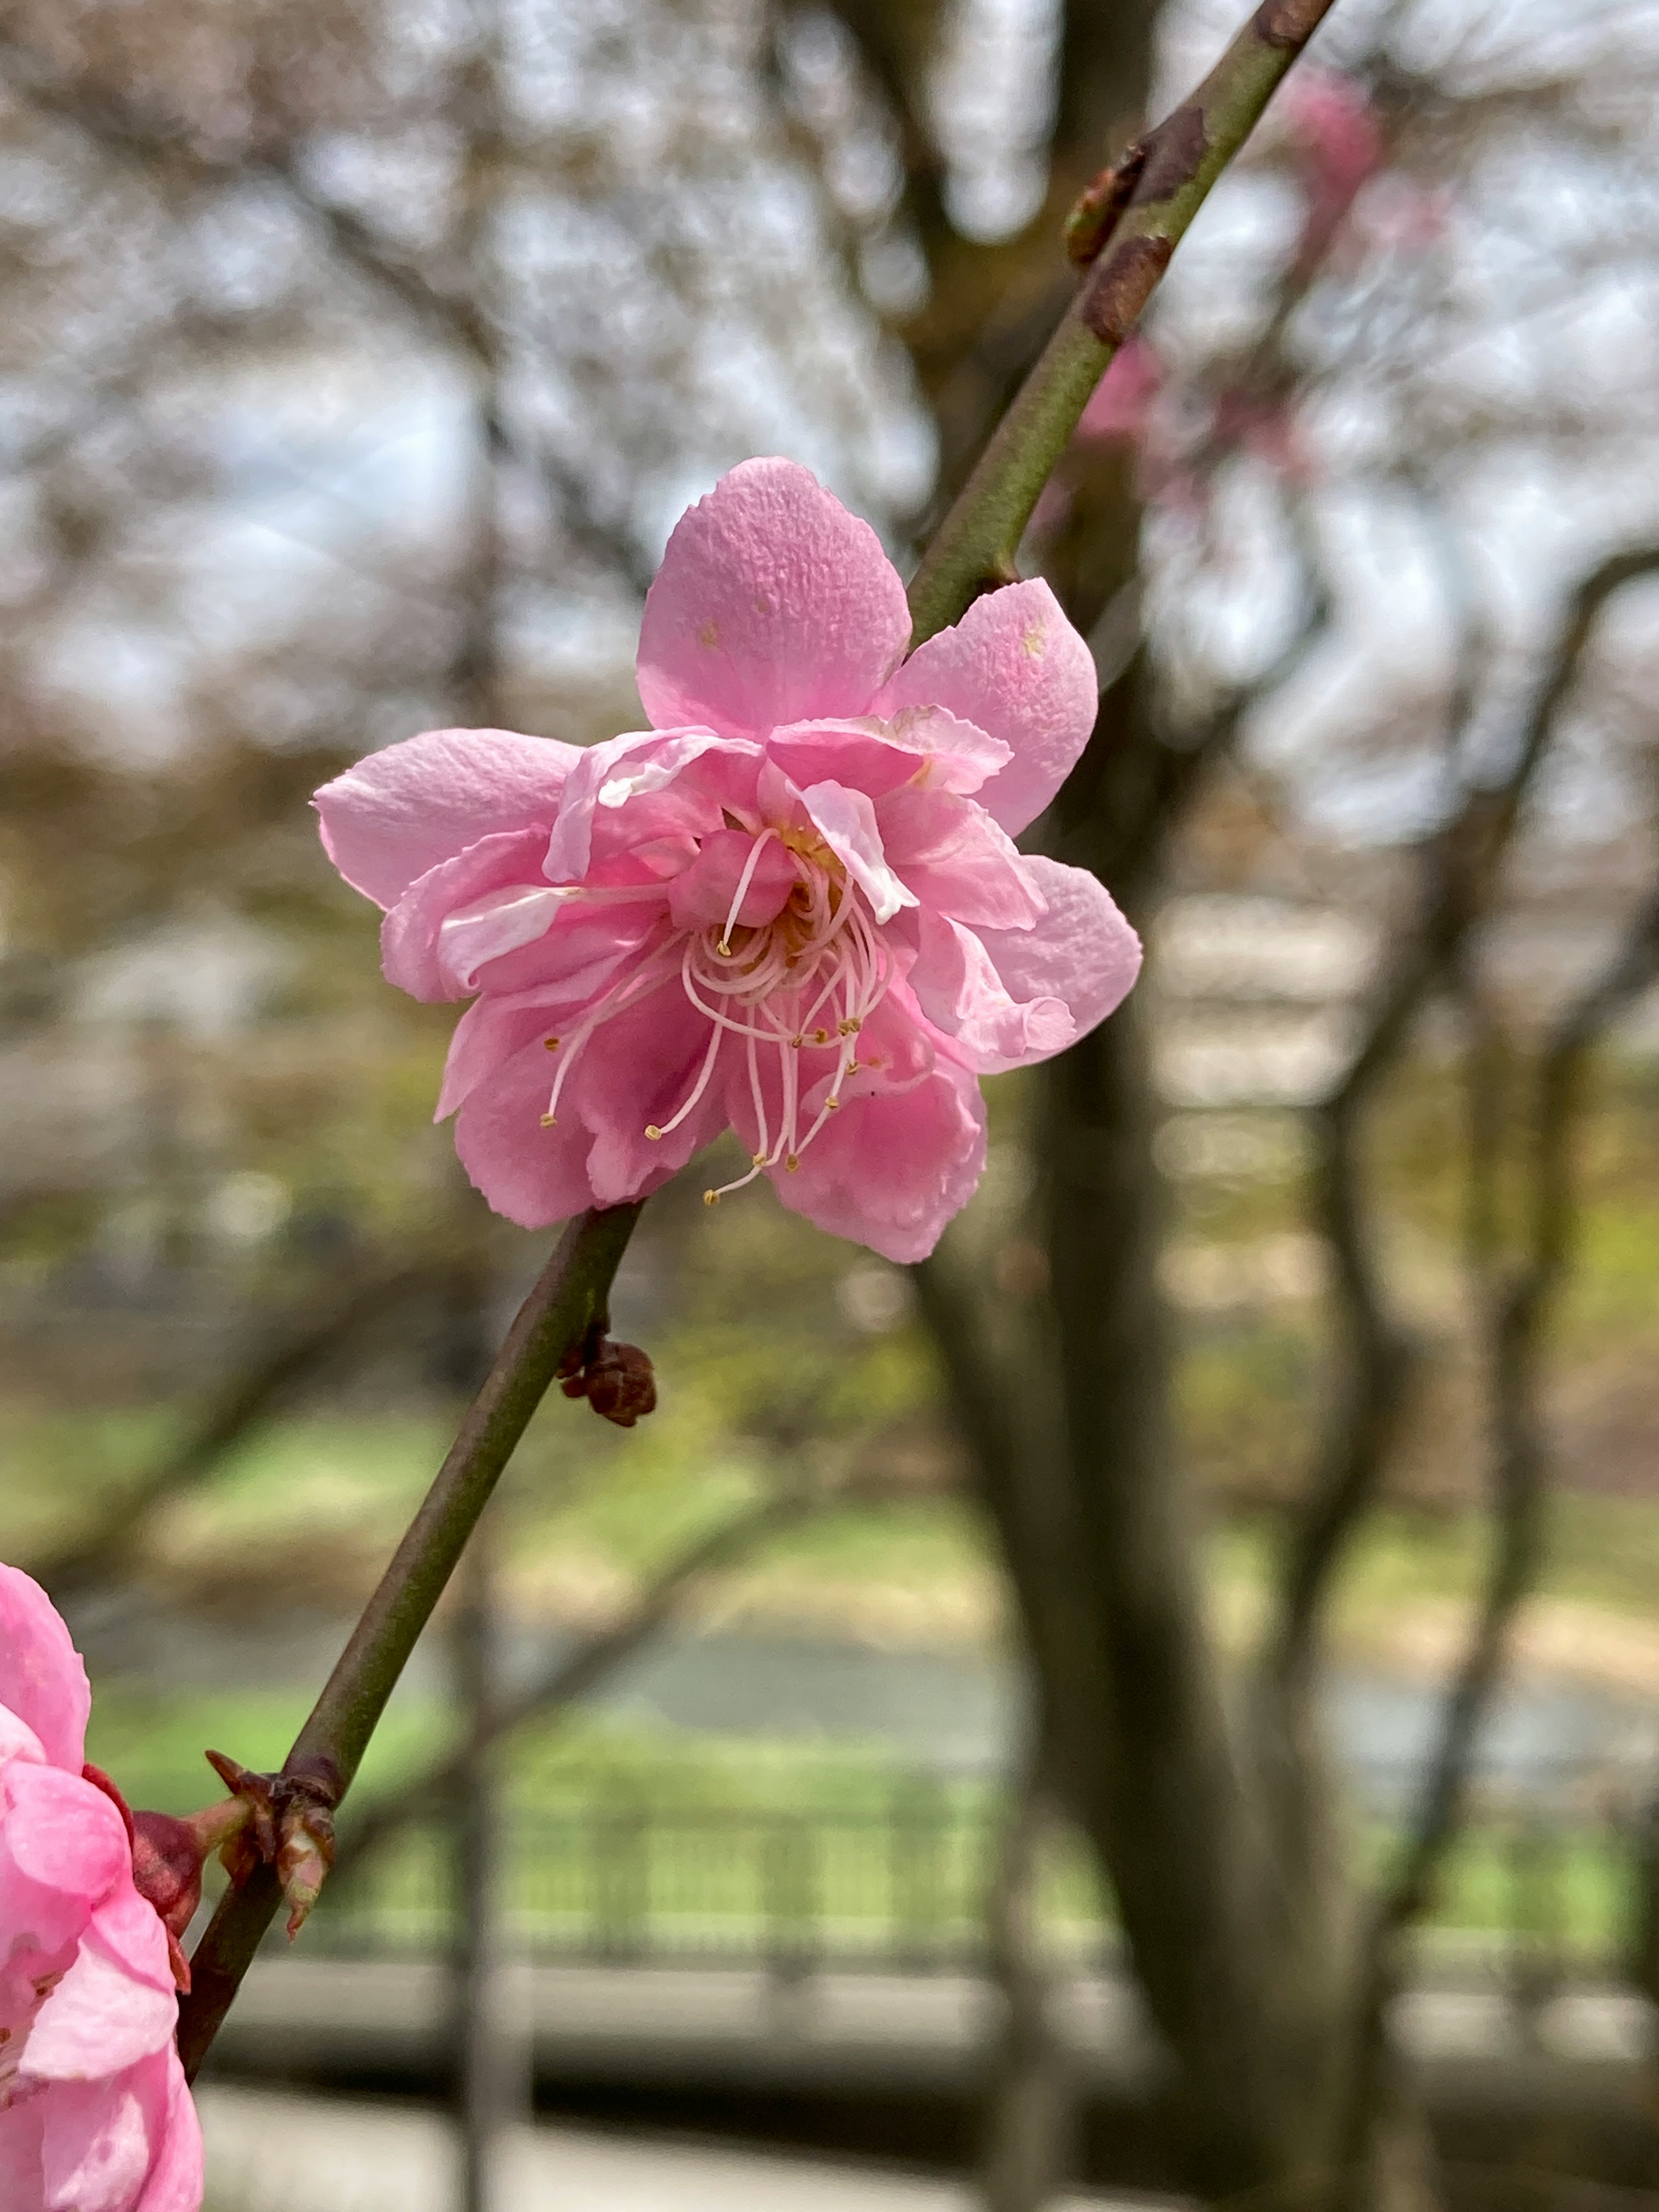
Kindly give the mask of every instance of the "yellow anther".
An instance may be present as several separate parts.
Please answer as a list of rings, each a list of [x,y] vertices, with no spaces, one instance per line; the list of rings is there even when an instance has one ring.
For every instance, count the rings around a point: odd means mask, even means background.
[[[648,1140],[658,1141],[662,1138],[663,1130],[656,1125],[647,1125],[644,1133]]]
[[[540,1118],[540,1126],[544,1128],[550,1128],[556,1126],[556,1118],[551,1113],[543,1115]]]
[[[821,1027],[814,1031],[814,1042],[821,1047],[830,1042],[830,1032]]]
[[[790,1039],[791,1048],[798,1050],[803,1048],[805,1042],[804,1036],[800,1035],[796,1035]]]
[[[826,1110],[832,1111],[839,1109],[842,1101],[839,1096],[833,1095],[826,1099],[825,1103]]]
[[[793,1173],[799,1170],[800,1164],[799,1156],[792,1153],[785,1160],[786,1171]]]
[[[861,1027],[861,1021],[855,1018],[848,1018],[842,1021],[838,1025],[837,1034],[845,1036],[857,1034]]]
[[[764,1152],[757,1152],[751,1156],[751,1164],[758,1168],[765,1166],[769,1156]]]
[[[556,1036],[550,1036],[544,1040],[544,1048],[550,1052],[555,1051],[559,1048],[561,1039]]]
[[[703,1201],[706,1206],[713,1206],[718,1205],[720,1199],[720,1194],[717,1189],[711,1188],[704,1190]]]
[[[728,939],[722,938],[717,942],[717,949],[721,957],[732,957],[732,946]]]

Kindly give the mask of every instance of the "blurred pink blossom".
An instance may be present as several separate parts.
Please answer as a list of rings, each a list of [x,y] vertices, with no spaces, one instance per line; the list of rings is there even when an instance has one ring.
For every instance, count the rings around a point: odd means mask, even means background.
[[[1153,407],[1166,383],[1167,373],[1162,361],[1146,337],[1133,334],[1118,350],[1089,401],[1077,426],[1076,437],[1085,444],[1126,443],[1141,447],[1149,436]]]
[[[1133,983],[1139,944],[1105,891],[1086,872],[1018,853],[1012,838],[1046,806],[1090,736],[1097,700],[1091,655],[1041,580],[997,589],[905,659],[911,624],[902,585],[872,532],[795,465],[766,459],[740,465],[680,520],[647,601],[638,653],[639,690],[653,727],[586,749],[495,730],[431,732],[368,757],[317,794],[325,846],[345,878],[387,909],[382,942],[387,977],[422,1000],[477,997],[455,1032],[437,1112],[458,1112],[457,1151],[494,1207],[527,1227],[635,1199],[659,1186],[728,1126],[751,1161],[729,1190],[766,1175],[787,1207],[901,1262],[924,1256],[980,1179],[986,1138],[979,1075],[1044,1060],[1099,1023]]]
[[[1352,80],[1333,73],[1293,71],[1279,97],[1279,118],[1304,183],[1308,204],[1297,259],[1305,268],[1322,258],[1364,185],[1382,166],[1384,149],[1380,126],[1365,90]]]
[[[7,2212],[198,2212],[204,2189],[200,2132],[173,2044],[177,2002],[167,1929],[135,1885],[128,1830],[116,1802],[83,1772],[83,1741],[90,1701],[85,1671],[64,1625],[40,1587],[18,1570],[0,1565],[0,2203]]]

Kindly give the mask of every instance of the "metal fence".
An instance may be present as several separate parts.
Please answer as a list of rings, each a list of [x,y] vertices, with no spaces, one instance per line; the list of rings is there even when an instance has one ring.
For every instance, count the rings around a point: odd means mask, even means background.
[[[612,1802],[517,1816],[507,1831],[502,1905],[518,1951],[532,1958],[626,1964],[746,1965],[795,1978],[824,1967],[926,1972],[976,1968],[983,1954],[984,1904],[995,1864],[999,1822],[994,1802],[964,1803],[923,1788],[899,1793],[886,1808],[860,1812],[764,1812]],[[1449,1860],[1435,1909],[1419,1937],[1425,1969],[1440,1960],[1492,1966],[1524,2002],[1539,2002],[1568,1979],[1624,1978],[1644,1936],[1649,1860],[1629,1792],[1602,1788],[1544,1806],[1484,1798]],[[326,1889],[313,1925],[315,1943],[339,1956],[437,1955],[448,1947],[454,1913],[454,1856],[445,1830],[411,1830]],[[1080,1843],[1057,1837],[1041,1864],[1038,1918],[1054,1961],[1080,1970],[1109,1962],[1117,1947],[1112,1916]],[[1375,1816],[1358,1823],[1354,1848],[1380,1870],[1399,1840],[1392,1823]]]

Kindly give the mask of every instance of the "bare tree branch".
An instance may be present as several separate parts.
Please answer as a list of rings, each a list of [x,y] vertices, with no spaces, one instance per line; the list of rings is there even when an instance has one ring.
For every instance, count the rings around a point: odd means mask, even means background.
[[[1439,1741],[1393,1875],[1376,1905],[1365,1949],[1361,2054],[1350,2141],[1356,2153],[1390,2063],[1385,2015],[1405,1972],[1401,1936],[1428,1906],[1447,1849],[1456,1833],[1468,1788],[1480,1724],[1498,1678],[1510,1622],[1534,1575],[1540,1543],[1547,1455],[1537,1400],[1542,1325],[1570,1261],[1574,1215],[1571,1154],[1577,1099],[1586,1062],[1610,1023],[1632,998],[1659,977],[1659,888],[1649,896],[1617,956],[1557,1026],[1540,1069],[1532,1139],[1532,1189],[1526,1257],[1506,1273],[1486,1259],[1492,1278],[1485,1304],[1494,1422],[1492,1480],[1493,1543],[1486,1578],[1465,1652],[1446,1703]],[[1494,1224],[1483,1201],[1471,1220],[1474,1240],[1486,1242]],[[1492,1133],[1483,1114],[1471,1133],[1480,1143]]]
[[[436,1759],[373,1801],[341,1836],[332,1879],[336,1880],[409,1826],[428,1817],[459,1786],[479,1753],[531,1723],[547,1718],[582,1697],[657,1632],[708,1578],[724,1571],[765,1541],[808,1519],[865,1497],[886,1494],[881,1486],[852,1483],[828,1491],[789,1490],[775,1493],[745,1508],[688,1547],[659,1572],[627,1611],[496,1706],[486,1727],[465,1744]]]
[[[149,113],[104,87],[86,83],[65,84],[40,53],[15,36],[0,32],[0,63],[14,88],[37,110],[68,123],[100,147],[149,173],[160,172],[194,188],[222,189],[255,182],[276,189],[338,260],[398,306],[439,343],[453,348],[488,374],[498,357],[499,333],[471,289],[466,255],[459,255],[454,273],[441,277],[351,210],[314,190],[292,149],[227,156],[207,155],[185,140],[176,122]],[[579,478],[543,448],[517,454],[526,467],[540,475],[559,497],[562,522],[573,543],[629,581],[642,595],[651,575],[633,538],[595,517]]]
[[[1363,1042],[1334,1093],[1315,1114],[1318,1155],[1316,1218],[1335,1259],[1348,1350],[1348,1377],[1287,1552],[1271,1667],[1282,1688],[1294,1692],[1307,1682],[1323,1605],[1350,1534],[1372,1500],[1395,1430],[1413,1362],[1407,1332],[1388,1314],[1358,1196],[1357,1146],[1360,1120],[1382,1076],[1395,1061],[1431,993],[1450,975],[1461,948],[1487,908],[1500,861],[1575,682],[1602,606],[1625,583],[1659,570],[1659,544],[1626,551],[1601,562],[1578,585],[1518,738],[1515,756],[1500,783],[1472,790],[1452,821],[1424,846],[1426,884],[1421,910],[1376,992]]]
[[[200,1414],[188,1434],[127,1489],[91,1532],[71,1539],[31,1565],[31,1572],[56,1596],[99,1582],[129,1565],[128,1548],[135,1534],[155,1510],[199,1484],[292,1388],[337,1357],[386,1314],[442,1279],[445,1263],[427,1259],[398,1265],[352,1285],[262,1350],[230,1378]]]

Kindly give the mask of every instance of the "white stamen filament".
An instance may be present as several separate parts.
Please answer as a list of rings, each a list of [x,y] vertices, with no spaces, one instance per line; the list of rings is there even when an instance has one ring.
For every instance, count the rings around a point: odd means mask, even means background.
[[[861,892],[829,854],[791,851],[799,879],[781,912],[771,923],[739,931],[738,916],[769,842],[781,840],[775,828],[757,831],[722,927],[709,926],[657,945],[641,966],[604,994],[556,1047],[560,1063],[543,1121],[553,1124],[564,1085],[592,1034],[676,974],[689,1004],[711,1024],[696,1082],[671,1117],[644,1130],[649,1141],[659,1142],[690,1119],[712,1085],[724,1040],[742,1038],[757,1141],[746,1173],[704,1195],[710,1205],[780,1165],[792,1173],[842,1101],[842,1086],[857,1066],[859,1032],[884,1000],[895,975],[892,959]],[[805,1050],[835,1052],[834,1069],[814,1118],[802,1128],[803,1073],[800,1054]],[[776,1127],[768,1112],[762,1054],[775,1054],[780,1086]],[[644,886],[605,888],[588,896],[605,904],[654,895]]]

